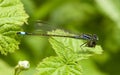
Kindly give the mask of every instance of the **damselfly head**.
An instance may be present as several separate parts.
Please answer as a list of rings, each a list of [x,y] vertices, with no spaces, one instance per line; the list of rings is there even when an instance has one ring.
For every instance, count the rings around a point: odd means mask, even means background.
[[[87,47],[95,47],[97,43],[97,42],[99,39],[97,35],[95,34],[94,33],[89,41],[88,39],[88,42],[86,44]]]

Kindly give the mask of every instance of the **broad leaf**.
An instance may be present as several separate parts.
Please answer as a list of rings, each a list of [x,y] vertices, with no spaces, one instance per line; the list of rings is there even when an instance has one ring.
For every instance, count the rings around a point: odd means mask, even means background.
[[[80,60],[85,59],[94,54],[102,54],[102,50],[103,51],[101,47],[98,45],[97,44],[95,48],[93,47],[94,48],[90,47],[82,46],[80,48],[80,44],[81,46],[85,41],[86,43],[86,40],[78,39],[69,38],[63,37],[53,37],[49,39],[49,40],[52,45],[52,46],[59,57],[60,57],[69,61],[75,61],[75,62]],[[53,34],[66,35],[70,35],[74,36],[74,34],[70,34],[65,32],[61,30],[57,30],[55,31],[49,32],[49,34]]]
[[[0,45],[0,50],[1,54],[7,55],[5,54],[13,52],[19,48],[19,46],[18,48],[19,43],[16,39],[16,32],[21,30],[21,27],[24,23],[25,22],[27,21],[28,16],[25,12],[23,6],[23,4],[19,1],[21,0],[0,0],[0,42],[1,40]]]
[[[38,70],[37,74],[35,75],[82,75],[81,66],[79,63],[82,59],[86,59],[90,56],[94,54],[101,54],[103,50],[102,49],[101,47],[97,45],[95,48],[87,47],[84,46],[80,48],[80,45],[84,43],[85,42],[81,39],[66,38],[64,37],[51,37],[49,40],[52,46],[56,53],[57,53],[58,57],[49,57],[45,59],[39,64],[37,68]],[[65,32],[61,30],[57,30],[47,33],[51,35],[52,34],[53,34],[70,36],[70,35],[72,36],[75,34],[70,34]]]
[[[37,71],[38,69],[37,74],[34,75],[81,75],[81,66],[79,64],[73,63],[70,64],[70,63],[62,61],[59,57],[50,57],[45,59],[38,65],[37,69]]]

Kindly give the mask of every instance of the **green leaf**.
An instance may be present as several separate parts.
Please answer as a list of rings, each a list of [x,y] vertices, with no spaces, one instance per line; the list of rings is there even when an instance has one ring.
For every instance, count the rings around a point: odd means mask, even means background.
[[[58,57],[50,57],[45,59],[38,65],[37,70],[38,70],[36,74],[34,75],[81,75],[81,66],[80,65],[75,63],[67,64],[67,62],[60,61],[62,60]]]
[[[80,47],[80,45],[82,45],[85,41],[86,40],[78,39],[69,38],[61,37],[53,37],[49,39],[50,42],[53,48],[57,54],[57,55],[63,59],[67,60],[68,61],[75,61],[75,62],[80,60],[85,59],[94,54],[102,54],[102,50],[103,51],[101,47],[98,45],[97,44],[95,48],[87,47],[84,46]],[[69,35],[73,36],[74,34],[67,33],[61,30],[58,30],[54,31],[48,33],[50,34],[55,34],[64,35],[68,35],[69,37]]]
[[[81,49],[80,46],[80,45],[84,43],[84,41],[79,39],[68,38],[62,37],[51,37],[49,40],[49,41],[51,44],[56,53],[57,53],[58,57],[50,57],[45,59],[38,65],[37,69],[38,71],[36,75],[82,75],[82,71],[81,66],[79,62],[83,59],[87,59],[90,56],[94,54],[101,54],[103,50],[102,49],[101,47],[97,45],[95,48],[85,47],[84,45]],[[51,31],[53,32],[48,32],[48,34],[53,34],[54,36],[54,34],[70,36],[70,35],[72,36],[75,34],[70,34],[61,30],[57,29],[59,30]]]
[[[21,30],[21,26],[27,21],[28,16],[25,12],[23,6],[23,4],[19,1],[21,0],[0,0],[0,50],[1,54],[7,55],[5,54],[13,52],[19,48],[18,45],[19,45],[19,41],[17,41],[17,36],[15,35],[17,31],[20,31]]]

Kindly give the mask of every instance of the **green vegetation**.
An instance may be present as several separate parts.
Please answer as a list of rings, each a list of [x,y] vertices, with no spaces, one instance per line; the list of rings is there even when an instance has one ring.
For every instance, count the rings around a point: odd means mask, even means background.
[[[119,58],[120,54],[120,6],[120,0],[20,0],[0,0],[0,75],[14,75],[14,74],[16,70],[16,75],[120,75],[120,62]],[[72,32],[72,33],[69,33],[65,31],[61,30],[58,29],[53,31],[49,31],[48,34],[56,34],[54,33],[61,35],[76,35],[73,33],[78,33],[79,34],[84,33],[97,34],[99,37],[99,41],[98,41],[96,46],[92,48],[84,46],[81,47],[79,46],[85,42],[85,40],[68,38],[62,37],[54,37],[32,36],[25,36],[17,35],[16,32],[21,31],[31,32],[35,32],[35,26],[37,26],[33,23],[37,20],[41,20],[49,23],[54,25],[49,25],[48,27],[52,28],[53,26],[58,27],[62,27],[62,28]],[[30,64],[30,68],[24,71],[23,70],[24,63],[23,62],[22,66],[17,65],[18,62],[23,60],[27,60]],[[44,29],[49,29],[45,27]],[[36,28],[40,29],[40,27]],[[17,70],[16,68],[15,66],[17,66]],[[40,32],[39,30],[37,31]]]

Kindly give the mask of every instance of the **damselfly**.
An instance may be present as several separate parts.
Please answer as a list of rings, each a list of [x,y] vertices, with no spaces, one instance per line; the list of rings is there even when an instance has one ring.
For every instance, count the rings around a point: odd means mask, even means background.
[[[86,45],[84,46],[91,47],[95,47],[97,43],[98,39],[99,40],[97,35],[95,34],[84,34],[71,36],[65,35],[52,34],[40,33],[36,33],[22,32],[17,32],[17,34],[22,35],[31,35],[35,36],[33,35],[40,36],[47,36],[60,37],[64,37],[78,39],[82,39],[87,41],[79,46],[81,46]]]

